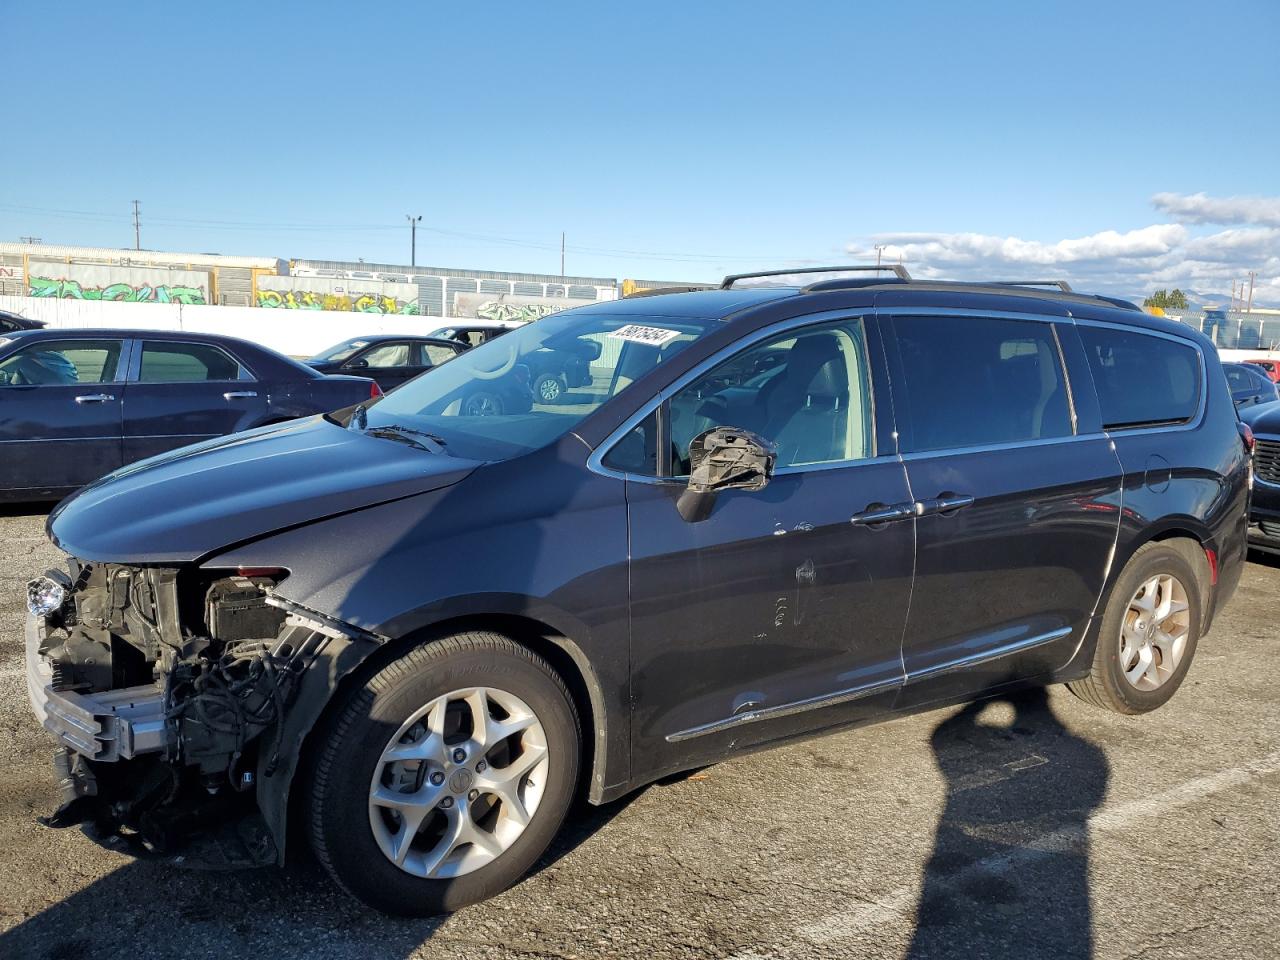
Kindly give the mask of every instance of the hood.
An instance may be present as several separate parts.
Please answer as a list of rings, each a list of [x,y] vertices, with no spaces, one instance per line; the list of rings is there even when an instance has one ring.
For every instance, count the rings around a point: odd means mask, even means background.
[[[164,564],[191,562],[218,550],[304,523],[449,486],[467,475],[480,464],[355,432],[316,417],[220,438],[134,464],[91,484],[61,503],[49,518],[48,533],[56,546],[80,559],[104,562]]]
[[[1280,435],[1280,400],[1257,404],[1238,410],[1240,420],[1249,426],[1256,435]]]

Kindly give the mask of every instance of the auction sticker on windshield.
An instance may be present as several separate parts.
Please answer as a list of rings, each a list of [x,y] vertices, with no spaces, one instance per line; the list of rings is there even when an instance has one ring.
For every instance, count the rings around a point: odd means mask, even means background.
[[[681,335],[680,331],[642,325],[628,324],[607,335],[610,337],[655,346],[660,346]]]

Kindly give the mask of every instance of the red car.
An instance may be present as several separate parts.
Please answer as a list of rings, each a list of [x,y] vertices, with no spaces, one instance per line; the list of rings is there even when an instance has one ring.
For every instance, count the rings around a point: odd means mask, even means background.
[[[1280,361],[1265,359],[1251,359],[1243,362],[1259,365],[1263,369],[1270,380],[1280,383]]]

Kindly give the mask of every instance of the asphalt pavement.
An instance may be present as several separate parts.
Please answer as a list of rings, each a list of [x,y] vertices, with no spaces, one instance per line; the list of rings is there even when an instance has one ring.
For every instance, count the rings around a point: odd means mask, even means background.
[[[967,708],[951,708],[736,759],[578,814],[534,875],[496,899],[435,921],[390,920],[347,900],[311,862],[279,870],[208,872],[137,860],[97,846],[75,829],[50,831],[34,821],[56,805],[48,739],[29,714],[22,669],[23,584],[60,559],[43,534],[44,513],[12,508],[0,513],[0,959],[78,960],[210,957],[329,958],[807,958],[1280,958],[1280,561],[1254,558],[1232,603],[1200,646],[1186,683],[1167,707],[1140,718],[1119,717],[1088,707],[1061,687]]]

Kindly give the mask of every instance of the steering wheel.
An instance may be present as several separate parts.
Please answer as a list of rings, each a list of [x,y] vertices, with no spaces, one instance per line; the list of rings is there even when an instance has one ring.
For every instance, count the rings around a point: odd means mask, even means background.
[[[477,379],[486,380],[494,380],[506,374],[512,370],[516,362],[518,352],[515,342],[508,343],[509,355],[504,364],[495,370],[489,371],[485,371],[478,369],[473,369],[473,374]]]

